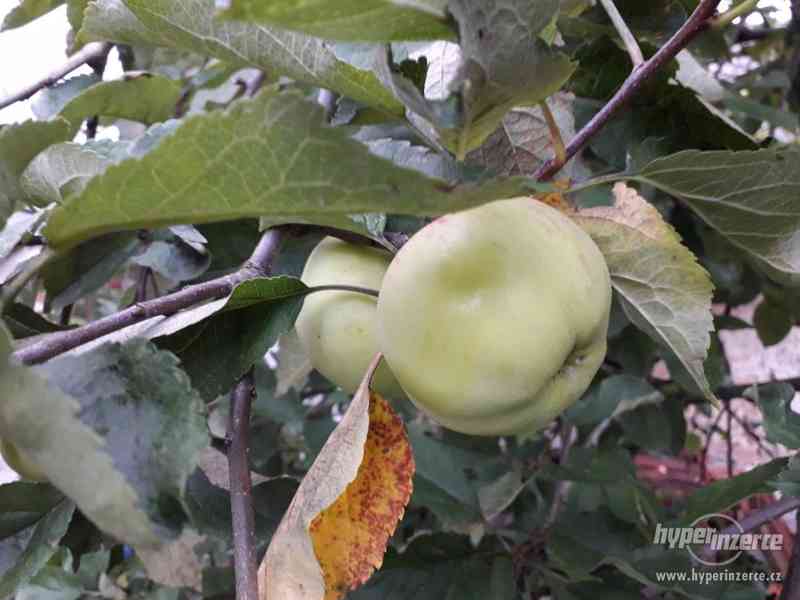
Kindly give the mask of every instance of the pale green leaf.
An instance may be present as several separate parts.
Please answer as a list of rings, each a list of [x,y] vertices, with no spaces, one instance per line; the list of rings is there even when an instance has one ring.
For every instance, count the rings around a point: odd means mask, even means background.
[[[33,159],[20,178],[20,184],[30,203],[40,206],[62,202],[69,193],[80,193],[91,178],[101,173],[113,162],[88,146],[68,142],[50,146]]]
[[[14,210],[16,203],[22,201],[25,196],[19,182],[19,177],[35,156],[52,144],[64,141],[73,136],[68,122],[60,118],[50,122],[39,122],[29,121],[0,128],[0,228],[4,225],[7,218]]]
[[[88,88],[67,103],[60,112],[61,116],[75,125],[86,118],[94,115],[138,121],[147,124],[151,124],[168,120],[174,115],[176,106],[181,94],[180,84],[165,77],[148,73],[142,73],[119,80],[102,82]]]
[[[284,0],[265,2],[258,0],[228,0],[222,4],[226,10],[220,15],[224,18],[257,22],[285,29],[300,31],[310,35],[328,39],[355,41],[387,41],[448,39],[454,37],[454,33],[447,25],[446,0]]]
[[[50,481],[76,503],[80,510],[103,530],[123,540],[134,543],[156,544],[158,538],[149,519],[139,506],[136,492],[115,467],[110,456],[106,451],[104,439],[80,420],[81,405],[75,398],[54,387],[33,370],[25,367],[8,364],[12,341],[4,327],[0,326],[0,397],[4,398],[0,406],[0,435],[14,444],[43,470]],[[97,481],[104,482],[101,487],[96,486]]]
[[[236,101],[226,112],[193,116],[141,160],[130,160],[113,166],[90,182],[81,194],[72,196],[53,212],[44,234],[54,247],[67,247],[104,232],[183,223],[200,223],[270,215],[341,215],[365,212],[388,212],[429,215],[445,213],[522,193],[524,179],[491,180],[478,187],[472,184],[450,185],[371,155],[368,148],[349,138],[346,131],[325,126],[321,107],[295,94],[266,89],[254,99]]]
[[[73,99],[86,89],[98,83],[100,79],[95,73],[80,75],[59,81],[53,85],[40,90],[33,98],[31,109],[37,120],[47,120],[54,117]]]
[[[606,259],[614,288],[626,314],[633,324],[674,353],[701,393],[709,399],[714,398],[702,367],[710,345],[709,331],[713,330],[711,303],[713,286],[707,273],[698,263],[694,255],[681,243],[678,235],[661,217],[659,213],[633,190],[620,183],[615,188],[616,203],[614,207],[587,209],[576,214],[575,220],[594,240]]]
[[[135,45],[147,45],[173,47],[219,58],[230,63],[261,68],[272,74],[282,74],[297,80],[330,89],[393,114],[401,115],[401,107],[379,83],[372,73],[358,70],[338,60],[320,39],[300,34],[253,24],[216,20],[213,0],[186,0],[180,3],[169,0],[130,0],[124,5],[121,0],[96,0],[87,7],[80,36],[84,39],[104,39]]]
[[[800,151],[790,148],[735,152],[716,151],[712,152],[686,151],[654,160],[632,178],[652,185],[686,202],[700,217],[734,244],[754,256],[769,274],[787,281],[800,275],[800,204],[797,200],[800,195]]]
[[[7,14],[0,28],[0,31],[4,31],[22,26],[42,16],[63,4],[65,0],[19,0],[19,4]]]

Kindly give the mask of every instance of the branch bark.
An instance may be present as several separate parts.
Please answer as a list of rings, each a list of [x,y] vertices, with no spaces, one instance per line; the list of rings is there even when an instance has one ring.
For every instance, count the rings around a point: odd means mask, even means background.
[[[230,416],[227,436],[229,443],[227,453],[229,469],[233,538],[234,564],[237,600],[258,600],[257,574],[254,512],[252,498],[252,484],[249,464],[250,424],[251,404],[256,391],[252,367],[239,381],[230,394]]]
[[[250,257],[238,271],[228,275],[184,288],[174,293],[136,304],[126,309],[78,328],[45,336],[41,340],[19,350],[14,355],[15,359],[25,364],[35,364],[43,362],[83,344],[131,325],[159,315],[170,315],[203,301],[225,297],[241,282],[268,274],[285,235],[283,228],[276,228],[266,231]]]
[[[553,159],[541,165],[534,175],[535,179],[541,181],[550,179],[598,133],[622,107],[628,103],[649,78],[670,61],[702,31],[706,28],[720,0],[701,0],[694,12],[679,30],[648,60],[633,70],[631,74],[616,93],[605,105],[577,134],[567,146],[565,161]]]
[[[26,100],[42,89],[52,85],[65,76],[85,64],[100,59],[104,59],[110,50],[112,45],[104,42],[93,42],[86,45],[79,51],[68,58],[64,63],[44,77],[20,90],[0,99],[0,109],[4,108],[19,101]]]

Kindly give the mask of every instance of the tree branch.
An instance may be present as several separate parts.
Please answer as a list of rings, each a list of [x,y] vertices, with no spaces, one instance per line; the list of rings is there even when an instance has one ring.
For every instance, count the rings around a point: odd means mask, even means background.
[[[787,497],[761,508],[751,512],[735,525],[731,525],[719,531],[719,535],[731,535],[751,532],[791,511],[800,508],[800,498],[794,497]],[[701,554],[702,558],[708,558],[713,557],[714,551],[708,545],[702,549]]]
[[[254,512],[252,498],[252,484],[249,464],[250,422],[251,405],[255,392],[253,372],[252,367],[235,386],[230,395],[230,416],[227,436],[229,443],[227,453],[229,468],[235,578],[237,600],[258,600]]]
[[[38,341],[15,352],[14,358],[25,364],[35,364],[43,362],[83,344],[123,328],[159,315],[170,315],[203,301],[225,297],[241,282],[268,274],[285,235],[283,228],[274,228],[265,232],[251,256],[238,271],[228,275],[184,288],[174,293],[136,304],[126,309],[72,330],[50,334]]]
[[[42,89],[52,85],[68,74],[85,64],[105,57],[111,49],[111,44],[103,42],[93,42],[86,45],[79,51],[71,56],[61,65],[43,78],[10,95],[0,99],[0,110],[16,102],[28,99]]]
[[[678,52],[687,46],[701,31],[707,27],[709,18],[713,15],[720,0],[702,0],[696,9],[679,31],[648,60],[635,69],[612,98],[605,105],[577,134],[567,146],[565,161],[553,159],[541,165],[533,177],[540,181],[550,179],[596,135],[624,105],[629,102],[646,80],[676,56]]]
[[[644,61],[644,57],[636,39],[619,12],[613,0],[600,0],[600,1],[623,42],[631,59],[634,69],[638,68]]]

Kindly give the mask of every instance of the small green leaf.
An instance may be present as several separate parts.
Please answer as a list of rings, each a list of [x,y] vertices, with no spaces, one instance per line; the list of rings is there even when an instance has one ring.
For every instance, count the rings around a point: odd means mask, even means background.
[[[764,415],[763,424],[768,440],[776,444],[781,444],[791,449],[800,448],[800,416],[792,409],[791,404],[795,394],[795,390],[791,385],[784,383],[771,383],[754,386],[746,394],[757,401]]]
[[[257,360],[261,359],[280,336],[292,327],[302,304],[302,294],[308,289],[298,280],[287,276],[251,280],[238,285],[226,300],[211,303],[215,312],[204,311],[203,320],[195,321],[190,314],[177,316],[193,323],[170,335],[157,339],[159,346],[173,351],[180,359],[194,386],[205,400],[210,401],[222,394],[228,393],[235,383]],[[169,321],[164,321],[159,327],[170,327]]]
[[[4,539],[21,531],[37,522],[49,511],[64,499],[63,495],[50,484],[24,481],[16,481],[11,483],[0,485],[0,539]]]
[[[759,304],[754,312],[753,323],[755,327],[759,338],[764,346],[771,346],[780,343],[791,331],[794,324],[794,320],[792,312],[787,307],[771,302],[767,299]]]
[[[64,3],[64,0],[19,0],[18,5],[7,13],[0,29],[1,32],[23,26],[53,10]]]
[[[24,585],[40,571],[50,559],[58,548],[58,544],[66,532],[76,506],[68,500],[64,499],[48,512],[46,516],[38,522],[26,547],[13,566],[0,577],[0,598],[6,598],[14,593],[20,587]]]
[[[40,122],[28,121],[18,124],[0,127],[0,228],[4,225],[9,215],[14,211],[16,203],[21,202],[26,198],[18,179],[35,156],[50,145],[67,140],[72,136],[70,124],[61,118],[48,122]]]

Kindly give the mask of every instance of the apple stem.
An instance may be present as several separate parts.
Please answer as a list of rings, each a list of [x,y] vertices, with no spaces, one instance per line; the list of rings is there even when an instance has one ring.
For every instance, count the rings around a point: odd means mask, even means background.
[[[379,294],[378,290],[356,286],[332,284],[334,285],[325,285],[312,287],[307,290],[308,294],[317,292],[332,291],[343,291],[359,293],[378,298]]]

